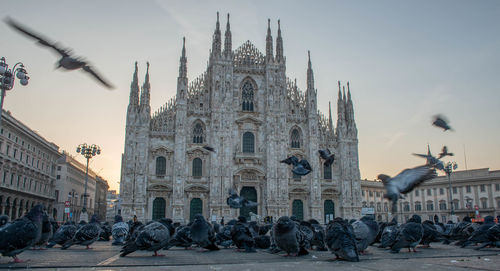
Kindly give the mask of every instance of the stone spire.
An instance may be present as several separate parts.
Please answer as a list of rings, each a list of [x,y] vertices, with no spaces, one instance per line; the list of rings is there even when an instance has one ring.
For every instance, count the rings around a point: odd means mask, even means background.
[[[310,55],[310,51],[308,51],[308,61],[307,78],[307,90],[314,90],[314,78],[311,61]]]
[[[182,53],[180,59],[179,74],[179,78],[182,78],[187,77],[187,62],[185,44],[185,37],[183,37],[183,42]]]
[[[272,62],[273,58],[273,43],[270,26],[270,19],[268,19],[268,26],[266,40],[266,59],[268,62]]]
[[[338,94],[338,98],[337,111],[338,109],[337,116],[337,136],[342,135],[342,131],[345,127],[345,113],[344,104],[345,104],[343,99],[342,96],[340,81],[338,81],[338,85],[339,89]]]
[[[281,62],[284,60],[283,53],[283,42],[281,34],[280,24],[280,20],[278,20],[278,33],[276,41],[276,60],[277,62]]]
[[[357,130],[355,121],[354,117],[354,113],[353,104],[351,97],[350,88],[349,82],[347,82],[347,87],[348,89],[347,96],[346,115],[347,113],[348,124],[350,132],[353,136],[357,135]]]
[[[150,91],[149,72],[149,62],[147,62],[147,71],[145,76],[145,80],[142,87],[141,97],[140,101],[140,105],[142,108],[151,106],[150,105]]]
[[[329,100],[329,114],[328,123],[329,127],[328,127],[331,132],[333,129],[332,113],[331,112],[331,103]]]
[[[230,15],[228,12],[227,17],[227,22],[225,34],[224,53],[224,54],[226,57],[230,57],[232,52],[232,37],[230,29],[230,24],[229,17],[230,19]]]
[[[221,54],[221,35],[219,19],[219,12],[217,12],[217,15],[216,28],[214,32],[213,38],[212,49],[212,56],[220,56]]]
[[[138,64],[136,60],[135,65],[135,70],[133,75],[133,79],[131,83],[131,87],[129,101],[129,108],[131,107],[138,106],[139,104],[139,93],[138,74]]]

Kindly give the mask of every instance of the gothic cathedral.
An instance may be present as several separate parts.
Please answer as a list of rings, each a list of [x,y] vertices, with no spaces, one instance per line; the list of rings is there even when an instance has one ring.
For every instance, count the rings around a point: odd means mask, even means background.
[[[349,86],[345,87],[338,83],[337,122],[334,128],[330,106],[328,117],[317,110],[317,98],[310,56],[307,71],[307,89],[303,93],[286,75],[286,60],[279,21],[274,53],[270,26],[268,21],[265,56],[249,40],[234,51],[228,15],[223,45],[218,15],[207,70],[197,78],[188,83],[186,53],[184,40],[180,62],[176,96],[151,115],[150,99],[149,66],[140,92],[136,64],[131,87],[129,104],[127,110],[125,144],[122,160],[120,191],[122,217],[127,220],[135,215],[143,221],[165,217],[181,222],[187,222],[196,214],[200,213],[210,220],[225,217],[226,221],[241,215],[271,216],[275,219],[285,215],[294,215],[301,219],[313,218],[324,223],[338,216],[346,218],[360,217],[361,197],[357,131]],[[279,161],[292,155],[309,160],[313,171],[305,176],[294,175],[289,166]],[[258,204],[256,208],[230,209],[226,202],[230,188]],[[335,162],[329,167],[325,167],[317,151],[327,148],[335,155]],[[206,145],[215,148],[214,152],[206,150]]]

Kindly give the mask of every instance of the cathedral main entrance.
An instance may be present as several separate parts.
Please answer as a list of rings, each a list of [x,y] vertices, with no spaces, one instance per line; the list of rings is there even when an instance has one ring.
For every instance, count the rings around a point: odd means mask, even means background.
[[[257,202],[257,193],[255,188],[253,187],[243,187],[240,192],[240,196],[241,196],[250,201]],[[242,207],[240,210],[240,214],[241,216],[245,216],[249,221],[250,217],[250,212],[257,214],[258,212],[258,206],[255,206],[251,207]]]

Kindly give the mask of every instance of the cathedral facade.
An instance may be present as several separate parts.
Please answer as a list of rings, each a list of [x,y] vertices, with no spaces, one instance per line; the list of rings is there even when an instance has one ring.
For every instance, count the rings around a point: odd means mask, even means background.
[[[187,76],[187,60],[184,40],[181,56],[176,96],[155,112],[151,112],[150,102],[149,65],[143,85],[140,91],[136,63],[127,111],[125,144],[122,162],[120,189],[121,212],[126,221],[135,215],[143,221],[170,216],[174,221],[187,222],[198,212],[209,219],[228,219],[243,215],[271,216],[275,219],[284,215],[294,215],[303,219],[313,218],[325,222],[337,216],[346,218],[359,217],[361,208],[361,196],[357,131],[349,86],[345,87],[338,83],[337,122],[334,128],[330,107],[328,117],[317,110],[317,94],[310,57],[307,69],[307,88],[302,92],[286,75],[286,58],[283,51],[283,42],[279,22],[275,44],[268,24],[265,54],[261,53],[249,40],[233,51],[229,19],[229,14],[223,42],[218,15],[206,72],[190,82]],[[292,155],[309,160],[313,170],[307,176],[296,176],[291,171],[291,166],[279,162]],[[247,198],[258,203],[256,208],[230,209],[225,201],[231,188]],[[335,162],[329,167],[324,167],[317,150],[327,148],[335,155]],[[207,151],[206,146],[212,147],[215,151]]]

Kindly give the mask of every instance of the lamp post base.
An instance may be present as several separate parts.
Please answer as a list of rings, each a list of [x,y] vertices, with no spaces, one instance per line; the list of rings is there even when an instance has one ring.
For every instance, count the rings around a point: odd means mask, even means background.
[[[87,222],[87,223],[89,222],[88,217],[88,212],[87,214],[86,210],[82,210],[82,213],[80,215],[80,221],[82,221],[82,220]]]

